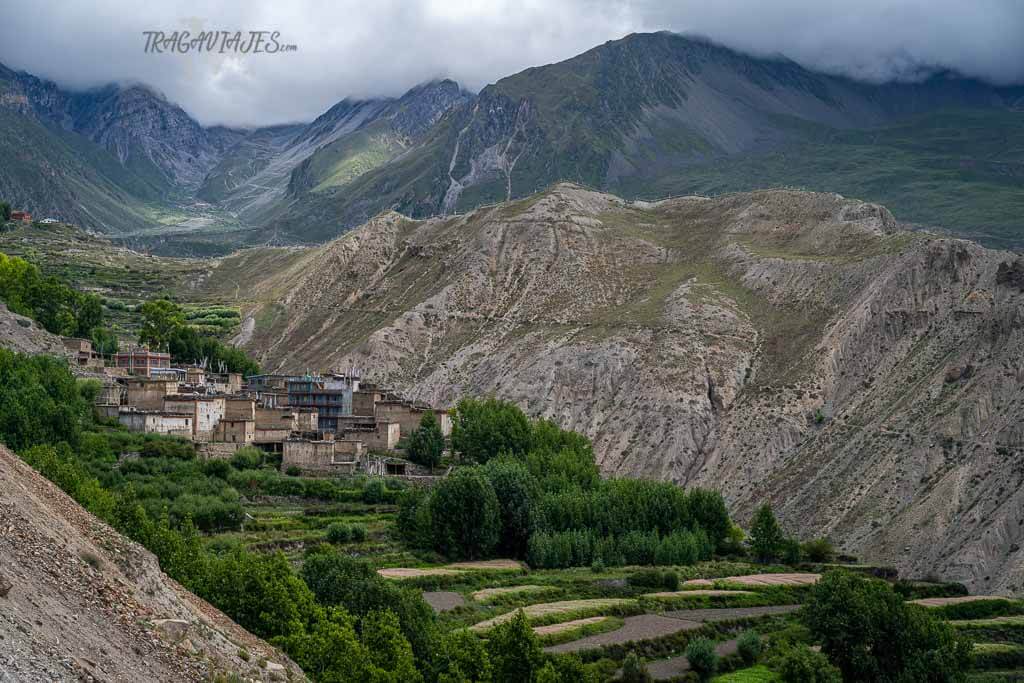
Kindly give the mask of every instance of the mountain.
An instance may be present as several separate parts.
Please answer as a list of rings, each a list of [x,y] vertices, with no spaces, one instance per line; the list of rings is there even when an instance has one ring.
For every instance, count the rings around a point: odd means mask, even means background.
[[[745,522],[756,504],[770,499],[787,529],[804,537],[825,533],[856,555],[897,566],[908,576],[939,575],[966,582],[975,592],[1024,589],[1021,456],[1024,452],[1024,366],[1024,259],[969,242],[901,230],[887,208],[830,194],[778,190],[634,203],[569,184],[542,193],[455,216],[419,221],[388,212],[319,249],[248,250],[220,261],[204,285],[211,291],[247,292],[241,343],[269,371],[359,367],[372,378],[436,405],[449,405],[463,395],[496,395],[592,437],[602,472],[722,488],[733,511]]]
[[[911,220],[935,224],[1020,244],[1020,221],[1012,214],[1024,205],[1020,180],[1024,175],[1024,88],[1004,89],[942,73],[923,82],[874,85],[810,71],[789,60],[752,57],[704,40],[667,33],[633,35],[604,44],[564,62],[528,69],[484,88],[477,98],[444,117],[418,147],[338,188],[316,188],[290,205],[286,217],[275,216],[275,226],[309,242],[329,237],[341,226],[359,223],[387,207],[418,217],[462,211],[487,203],[526,196],[559,180],[571,180],[631,197],[651,198],[694,191],[717,192],[789,184],[889,200]],[[950,220],[917,196],[941,197],[967,193],[969,209]],[[950,111],[964,112],[973,125],[959,126],[957,121],[929,119],[899,126],[900,122]],[[994,204],[1016,208],[992,210]]]
[[[468,100],[470,96],[450,79],[421,84],[398,99],[342,100],[307,126],[257,130],[233,149],[209,175],[198,193],[200,198],[218,203],[252,225],[277,219],[292,196],[324,188],[342,188],[359,176],[386,163],[417,143],[446,111]]]
[[[887,204],[907,221],[1005,248],[1024,249],[1024,87],[997,87],[948,72],[935,73],[922,82],[866,83],[806,69],[788,59],[750,56],[704,39],[662,32],[626,36],[562,62],[535,67],[501,79],[472,96],[450,79],[425,83],[397,98],[343,99],[312,122],[246,130],[203,126],[161,95],[143,85],[112,85],[84,92],[68,92],[48,81],[0,67],[0,156],[13,161],[0,167],[0,193],[20,207],[120,236],[129,244],[171,254],[226,253],[240,244],[307,244],[324,242],[388,209],[415,217],[446,215],[529,195],[564,179],[633,199],[791,187],[836,192]]]
[[[305,681],[305,675],[282,653],[238,626],[215,608],[191,594],[161,572],[154,556],[95,518],[62,491],[0,445],[0,600],[5,607],[0,614],[0,668],[4,680],[23,681],[149,680],[156,681],[204,681],[233,679],[259,681],[282,680]]]

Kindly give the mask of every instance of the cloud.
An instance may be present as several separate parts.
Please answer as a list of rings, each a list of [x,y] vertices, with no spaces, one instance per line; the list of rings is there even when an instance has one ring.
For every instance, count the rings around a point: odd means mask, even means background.
[[[344,97],[394,96],[431,77],[452,77],[472,90],[528,67],[558,61],[634,31],[669,30],[702,34],[732,47],[757,54],[783,54],[808,67],[875,80],[918,77],[924,68],[947,68],[997,83],[1024,83],[1024,2],[1017,0],[844,1],[656,0],[494,0],[484,3],[467,0],[290,1],[260,0],[214,3],[187,0],[172,7],[132,1],[8,0],[0,61],[78,89],[113,81],[142,82],[157,88],[205,124],[259,125],[310,120]],[[280,31],[279,42],[296,45],[296,51],[273,54],[144,54],[144,31]]]

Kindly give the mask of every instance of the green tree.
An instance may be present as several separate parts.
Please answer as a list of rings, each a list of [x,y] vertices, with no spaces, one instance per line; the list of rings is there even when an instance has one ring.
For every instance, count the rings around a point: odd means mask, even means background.
[[[140,342],[158,349],[165,349],[169,347],[172,340],[185,325],[185,318],[182,308],[178,305],[164,299],[159,299],[144,303],[139,310],[142,317],[142,324],[139,335]]]
[[[435,468],[440,462],[444,447],[444,439],[441,428],[433,411],[426,411],[421,419],[419,427],[410,436],[407,452],[409,457],[412,461],[425,467]]]
[[[821,642],[823,651],[848,681],[924,681],[936,683],[962,680],[964,672],[970,665],[972,643],[957,635],[950,626],[916,606],[907,604],[887,583],[841,571],[827,572],[814,588],[804,614],[805,621],[813,636]]]
[[[714,643],[707,638],[700,637],[690,640],[685,650],[685,654],[692,670],[696,673],[701,680],[708,680],[716,673],[718,666],[718,656]]]
[[[498,552],[504,556],[525,557],[529,538],[534,528],[533,512],[539,493],[537,483],[522,462],[509,458],[498,458],[487,463],[484,470],[496,494],[500,510],[501,528]]]
[[[0,220],[5,222],[10,220],[11,213],[12,209],[9,203],[5,201],[0,201]]]
[[[458,402],[453,422],[452,439],[452,449],[481,464],[502,453],[523,457],[530,447],[532,431],[529,421],[521,410],[513,404],[493,398],[483,399],[464,399]]]
[[[91,407],[83,397],[75,378],[65,363],[49,356],[28,356],[0,348],[0,441],[15,451],[39,444],[54,444],[64,441],[76,447],[83,427],[91,422]]]
[[[429,506],[433,538],[435,549],[449,557],[459,559],[476,559],[490,556],[498,544],[501,527],[499,503],[493,487],[478,468],[464,468],[456,471],[436,485],[430,495]]]
[[[760,506],[755,514],[750,531],[750,545],[755,558],[762,563],[767,563],[780,557],[782,551],[785,538],[769,504],[766,503]]]
[[[236,551],[223,556],[211,558],[207,574],[197,592],[225,612],[246,629],[263,638],[294,634],[303,630],[315,615],[315,599],[309,588],[293,571],[283,553],[259,555],[242,551]]]
[[[461,629],[450,632],[439,639],[438,646],[438,653],[435,659],[435,670],[439,683],[464,683],[477,682],[486,683],[492,679],[491,665],[483,641],[469,630]]]
[[[536,672],[541,668],[543,661],[543,653],[536,637],[523,612],[519,610],[512,619],[492,628],[488,635],[487,650],[492,668],[494,683],[518,683],[532,681]]]
[[[370,671],[366,680],[392,683],[415,683],[422,680],[422,676],[416,668],[412,648],[402,633],[397,616],[389,610],[371,612],[362,620],[361,627],[362,635],[361,640],[369,656]]]
[[[273,643],[284,650],[306,674],[319,683],[355,683],[366,680],[368,676],[366,664],[369,660],[369,654],[359,641],[355,632],[353,619],[342,609],[326,609],[309,630],[275,638]]]
[[[118,339],[115,333],[107,328],[99,326],[94,326],[90,332],[89,337],[92,343],[94,351],[105,356],[111,355],[117,352],[118,346]]]
[[[332,549],[307,554],[301,572],[302,578],[322,605],[341,607],[360,619],[373,611],[389,610],[397,616],[403,633],[411,645],[417,658],[422,661],[429,659],[431,644],[435,635],[435,616],[419,591],[395,585],[380,577],[368,561],[343,554]]]

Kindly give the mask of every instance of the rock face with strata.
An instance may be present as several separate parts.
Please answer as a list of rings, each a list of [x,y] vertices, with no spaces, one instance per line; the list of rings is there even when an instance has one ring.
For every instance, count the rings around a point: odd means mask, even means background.
[[[33,683],[61,681],[201,681],[237,679],[251,681],[306,681],[302,671],[280,651],[241,628],[220,612],[162,573],[154,556],[98,520],[6,448],[0,448],[0,680]]]
[[[1019,545],[1024,532],[1020,495],[1024,431],[1020,426],[1024,305],[1017,257],[962,241],[903,231],[885,208],[829,194],[770,191],[634,204],[568,184],[544,193],[451,218],[416,221],[388,213],[291,264],[286,277],[271,273],[250,285],[257,299],[249,313],[247,346],[269,370],[360,369],[365,375],[433,403],[450,404],[463,395],[494,394],[592,437],[603,472],[719,487],[741,521],[762,501],[771,500],[787,528],[805,537],[826,533],[849,551],[917,575],[932,573],[967,582],[975,590],[1019,591],[1024,585]]]

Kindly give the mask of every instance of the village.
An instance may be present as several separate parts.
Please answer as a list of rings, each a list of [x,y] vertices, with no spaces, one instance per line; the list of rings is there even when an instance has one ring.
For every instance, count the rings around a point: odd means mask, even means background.
[[[130,431],[176,436],[193,441],[202,459],[231,458],[239,448],[250,446],[280,457],[280,471],[311,476],[341,476],[359,473],[381,476],[427,476],[431,472],[401,457],[401,445],[419,426],[424,414],[433,409],[444,437],[450,436],[452,420],[446,411],[411,401],[391,390],[360,379],[357,372],[294,375],[263,374],[246,377],[234,372],[214,372],[197,364],[173,367],[170,354],[135,345],[124,345],[107,360],[93,350],[90,340],[64,337],[64,344],[74,366],[102,378],[102,388],[94,406],[98,417],[120,423]]]

